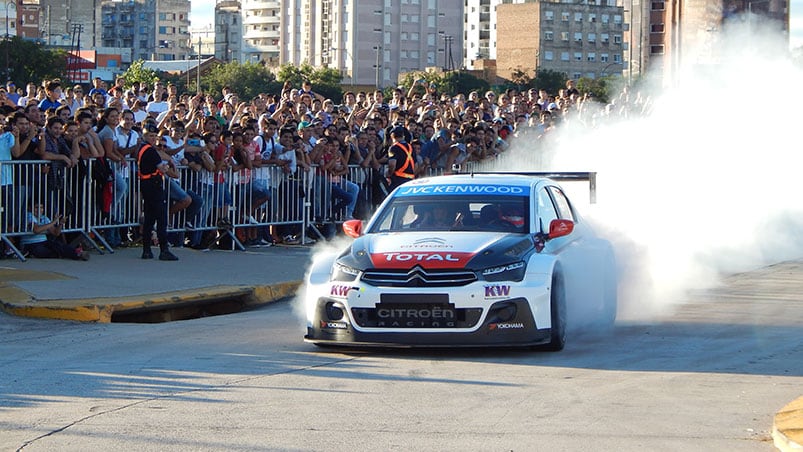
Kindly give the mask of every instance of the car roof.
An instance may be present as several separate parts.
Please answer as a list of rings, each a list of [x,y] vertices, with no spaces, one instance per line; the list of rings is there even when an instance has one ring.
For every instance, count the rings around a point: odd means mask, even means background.
[[[506,173],[483,173],[481,174],[460,174],[430,177],[412,180],[406,184],[421,185],[463,184],[479,184],[498,185],[502,184],[512,186],[530,187],[541,181],[545,181],[549,179],[543,177]]]

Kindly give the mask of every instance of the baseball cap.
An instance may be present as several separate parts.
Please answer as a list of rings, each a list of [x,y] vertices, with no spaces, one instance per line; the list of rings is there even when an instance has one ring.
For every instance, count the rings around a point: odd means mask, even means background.
[[[300,131],[301,130],[305,128],[307,128],[311,126],[311,123],[307,121],[301,121],[298,125],[297,129]]]

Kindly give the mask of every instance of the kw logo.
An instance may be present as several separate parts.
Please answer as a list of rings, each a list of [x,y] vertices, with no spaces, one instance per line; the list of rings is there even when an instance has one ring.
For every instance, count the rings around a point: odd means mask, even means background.
[[[495,298],[508,297],[510,293],[511,286],[507,285],[488,285],[484,286],[485,290],[485,298]]]
[[[352,288],[353,287],[341,285],[335,285],[331,287],[330,291],[330,295],[336,297],[343,297],[343,298],[347,297],[348,293]]]

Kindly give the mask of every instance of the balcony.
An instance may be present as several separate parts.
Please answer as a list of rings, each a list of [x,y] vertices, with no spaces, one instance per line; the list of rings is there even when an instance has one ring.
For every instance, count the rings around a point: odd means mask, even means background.
[[[243,21],[243,25],[280,25],[280,16],[268,15],[251,15],[246,17]]]
[[[278,55],[280,50],[280,45],[254,45],[247,43],[245,43],[242,50],[242,54],[256,53],[269,54],[273,54]]]
[[[244,0],[242,3],[242,7],[244,10],[249,9],[253,10],[256,9],[281,9],[281,1],[277,0],[272,1],[270,0],[267,1],[263,0]]]
[[[266,30],[248,30],[244,33],[243,38],[244,40],[255,39],[279,39],[281,35],[280,31]]]

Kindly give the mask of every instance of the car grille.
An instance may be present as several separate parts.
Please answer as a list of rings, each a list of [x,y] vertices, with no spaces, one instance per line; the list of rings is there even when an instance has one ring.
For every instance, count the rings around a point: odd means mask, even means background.
[[[408,270],[400,270],[374,269],[366,270],[362,276],[361,281],[367,284],[374,286],[407,287],[448,287],[463,286],[471,283],[477,280],[476,273],[466,270],[426,270],[418,266]]]
[[[352,314],[355,321],[360,327],[378,328],[417,328],[434,329],[473,328],[478,322],[482,313],[482,308],[455,308],[454,304],[448,303],[437,303],[418,302],[414,303],[379,303],[373,308],[352,308]],[[437,296],[425,298],[430,298],[437,299]]]

